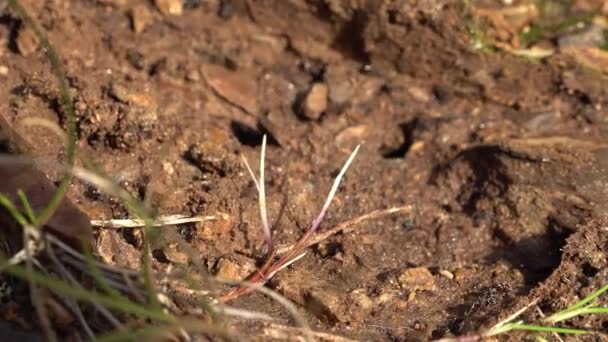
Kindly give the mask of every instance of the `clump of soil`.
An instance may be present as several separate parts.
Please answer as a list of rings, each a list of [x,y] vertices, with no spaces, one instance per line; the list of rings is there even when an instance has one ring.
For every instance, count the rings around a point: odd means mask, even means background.
[[[62,57],[76,101],[79,140],[77,146],[119,184],[163,214],[214,215],[222,219],[172,229],[165,242],[155,246],[155,269],[160,272],[173,264],[204,265],[210,272],[236,278],[248,273],[261,255],[262,241],[255,186],[240,161],[239,154],[257,161],[262,134],[270,136],[266,170],[269,213],[278,244],[295,242],[313,219],[343,162],[357,144],[363,144],[320,230],[380,208],[411,205],[412,211],[364,223],[354,232],[333,236],[310,250],[305,257],[277,275],[268,286],[299,305],[313,329],[360,340],[426,340],[469,333],[496,323],[495,318],[512,312],[521,302],[540,297],[545,313],[563,307],[602,284],[606,245],[603,241],[607,200],[606,78],[580,67],[569,57],[557,54],[537,63],[505,53],[483,53],[473,49],[468,29],[469,9],[459,2],[438,0],[412,1],[185,1],[181,11],[161,10],[153,3],[124,0],[66,2],[22,1],[48,35]],[[62,159],[66,151],[60,138],[42,127],[22,125],[27,118],[40,118],[63,125],[58,109],[58,92],[45,58],[26,40],[27,28],[9,12],[1,12],[0,41],[0,113],[45,158]],[[92,219],[126,218],[125,206],[81,183],[70,188],[70,198]],[[134,232],[96,233],[98,252],[137,257],[138,237]],[[239,299],[232,304],[273,314],[282,324],[292,324],[290,316],[277,304],[257,293]],[[264,325],[233,322],[242,335],[264,334]],[[572,321],[574,325],[601,329],[607,323],[599,317]],[[177,239],[186,242],[191,254],[180,249]],[[123,253],[105,247],[122,244]],[[138,267],[128,260],[121,260],[122,266]],[[57,181],[61,174],[50,172],[48,176]]]

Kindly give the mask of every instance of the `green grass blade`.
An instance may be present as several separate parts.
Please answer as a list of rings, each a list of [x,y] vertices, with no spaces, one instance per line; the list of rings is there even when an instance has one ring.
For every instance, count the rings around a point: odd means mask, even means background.
[[[106,293],[111,297],[117,300],[122,301],[129,301],[129,299],[122,295],[115,289],[110,286],[107,281],[104,280],[101,272],[97,265],[93,261],[93,257],[90,250],[87,245],[83,244],[84,256],[88,268],[91,272],[91,274],[96,284]]]
[[[8,4],[18,15],[29,28],[31,28],[40,43],[45,54],[51,66],[52,71],[58,80],[60,93],[60,99],[63,110],[64,118],[67,128],[66,152],[68,165],[74,165],[76,150],[76,143],[77,139],[74,110],[74,102],[71,94],[67,77],[59,58],[57,54],[44,33],[40,30],[35,22],[17,0],[8,0]],[[62,199],[67,192],[72,177],[70,173],[66,173],[62,179],[54,195],[49,203],[42,211],[37,221],[40,224],[45,224],[60,204]]]
[[[10,199],[3,194],[0,194],[0,205],[4,207],[8,210],[10,214],[20,225],[25,226],[29,224],[27,220],[21,213],[13,203]]]
[[[511,328],[507,331],[516,330],[525,331],[544,332],[564,334],[574,335],[587,334],[592,333],[589,331],[580,329],[557,327],[543,326],[526,324],[522,323],[512,323],[505,325],[505,327],[509,326]]]
[[[572,306],[567,309],[568,310],[572,310],[583,307],[608,290],[608,283],[601,288],[589,295],[579,302]]]
[[[163,340],[172,340],[170,336],[179,336],[184,331],[196,333],[211,334],[216,335],[227,341],[236,341],[229,333],[228,329],[219,325],[209,324],[201,320],[193,319],[185,319],[172,325],[154,326],[150,326],[140,329],[113,333],[103,336],[99,336],[96,340],[100,342],[129,341],[144,341],[153,338]]]
[[[174,317],[161,311],[154,310],[150,310],[150,308],[144,307],[130,301],[117,300],[109,296],[101,294],[81,288],[74,287],[61,280],[44,275],[37,272],[29,272],[22,267],[18,266],[9,266],[5,271],[19,278],[26,279],[32,283],[36,284],[49,289],[66,296],[72,298],[85,302],[95,303],[130,314],[144,318],[148,318],[160,322],[172,323],[176,321]]]
[[[37,217],[27,197],[24,192],[20,189],[19,189],[17,193],[23,205],[25,212],[31,223],[35,226],[37,226]]]
[[[608,312],[608,308],[606,307],[598,307],[592,306],[594,307],[588,307],[583,309],[583,314],[607,314]]]

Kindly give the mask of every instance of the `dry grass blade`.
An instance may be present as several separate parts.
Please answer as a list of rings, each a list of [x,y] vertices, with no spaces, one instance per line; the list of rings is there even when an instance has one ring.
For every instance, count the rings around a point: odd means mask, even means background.
[[[170,215],[166,216],[160,216],[153,221],[150,225],[154,227],[168,226],[172,226],[190,223],[209,221],[219,219],[215,216],[207,216],[189,217],[182,215]],[[134,219],[122,219],[100,220],[92,220],[91,223],[92,226],[107,228],[137,228],[144,227],[146,224],[145,220],[133,218]]]
[[[355,230],[360,223],[373,219],[375,219],[397,213],[410,212],[413,210],[413,206],[409,205],[404,206],[375,210],[369,213],[341,223],[334,227],[322,233],[317,234],[308,240],[304,247],[305,248],[312,246],[332,236],[341,232],[344,233],[348,233]],[[277,248],[277,254],[284,254],[288,252],[296,246],[296,244],[282,246]]]
[[[354,159],[360,148],[360,145],[358,145],[349,157],[340,171],[338,175],[335,179],[333,183],[329,193],[323,206],[319,214],[315,219],[312,224],[309,230],[308,234],[312,234],[317,230],[325,216],[334,197],[340,184],[341,180],[351,164]]]
[[[312,331],[306,320],[299,312],[296,306],[290,301],[278,293],[270,289],[264,287],[262,283],[255,283],[247,281],[234,282],[228,281],[223,282],[227,284],[237,285],[250,291],[257,291],[271,298],[286,309],[294,319],[299,326],[307,341],[315,341]],[[222,297],[221,301],[225,302]]]
[[[264,176],[265,172],[265,165],[264,167],[267,138],[264,134],[262,142],[262,146],[260,160],[260,167],[259,190],[259,207],[262,226],[263,231],[265,236],[266,253],[272,253],[273,247],[272,234],[268,222],[266,201],[265,188],[265,181]]]
[[[264,328],[263,333],[265,338],[268,339],[268,338],[280,340],[299,341],[304,341],[305,339],[304,333],[301,328],[290,327],[276,324],[272,324],[268,327]],[[317,340],[331,342],[356,342],[356,340],[349,339],[344,337],[323,332],[311,331],[312,336]]]
[[[258,191],[259,203],[259,208],[262,227],[265,239],[265,254],[270,254],[273,250],[273,246],[272,235],[268,221],[265,188],[265,157],[267,142],[267,138],[266,135],[263,136],[260,159],[260,172],[259,181],[256,177],[246,158],[242,154],[241,156],[246,167]]]

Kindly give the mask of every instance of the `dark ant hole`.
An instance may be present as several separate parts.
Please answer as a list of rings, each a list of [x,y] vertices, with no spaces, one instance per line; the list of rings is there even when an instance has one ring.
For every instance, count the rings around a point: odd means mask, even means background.
[[[403,143],[398,146],[391,148],[384,148],[380,150],[381,155],[382,153],[383,158],[390,159],[404,158],[413,143],[413,134],[414,130],[418,127],[418,118],[413,120],[399,124],[402,134],[404,138]]]
[[[274,136],[260,125],[255,128],[240,122],[236,121],[232,121],[230,127],[233,134],[240,143],[247,146],[254,147],[261,146],[264,133],[268,138],[268,145],[280,146],[280,145]]]
[[[591,278],[595,276],[599,270],[595,267],[591,265],[588,263],[584,263],[582,266],[582,271],[585,276]]]

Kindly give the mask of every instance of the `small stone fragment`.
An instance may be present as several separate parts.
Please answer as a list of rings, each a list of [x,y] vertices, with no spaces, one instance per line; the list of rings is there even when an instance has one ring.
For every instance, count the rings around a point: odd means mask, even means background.
[[[29,55],[37,50],[38,46],[38,41],[33,31],[27,27],[23,27],[19,30],[16,42],[17,48],[20,53],[24,56]]]
[[[129,244],[114,230],[103,229],[99,231],[99,237],[98,235],[96,246],[98,254],[105,263],[125,267],[132,269],[140,269],[141,265],[140,254],[136,248]]]
[[[9,68],[8,67],[4,65],[0,65],[0,76],[7,76],[9,72]]]
[[[154,2],[156,6],[159,10],[162,13],[166,15],[181,15],[183,12],[183,4],[182,0],[155,0]]]
[[[239,281],[244,279],[251,274],[256,270],[255,263],[253,260],[239,255],[234,255],[230,257],[223,257],[218,260],[214,268],[214,272],[215,276],[223,280]]]
[[[235,159],[233,155],[231,154],[222,146],[206,140],[205,142],[193,144],[188,149],[185,154],[186,159],[198,168],[202,173],[215,173],[222,176],[235,174],[240,167],[239,163]]]
[[[372,101],[380,91],[381,87],[386,83],[383,79],[372,77],[364,79],[358,83],[353,97],[353,102],[358,103],[366,103]]]
[[[170,261],[176,264],[187,264],[190,260],[190,259],[189,255],[179,250],[177,243],[172,243],[165,247],[163,251],[163,252],[166,258]]]
[[[117,7],[121,7],[125,5],[126,5],[127,0],[98,0],[99,3],[103,5]]]
[[[337,134],[335,139],[336,143],[339,147],[344,148],[351,149],[362,141],[369,133],[369,127],[366,125],[357,125],[355,126],[351,126],[344,129]]]
[[[218,12],[218,16],[223,19],[226,20],[230,19],[233,16],[234,12],[234,8],[233,1],[231,0],[222,0],[220,4],[220,7]]]
[[[350,322],[361,322],[367,318],[370,312],[375,306],[374,301],[366,294],[364,289],[357,289],[352,291],[349,296],[351,301],[351,305],[355,306],[357,310],[351,310],[351,315]]]
[[[454,274],[451,272],[447,270],[439,270],[439,274],[446,278],[450,280],[454,279]]]
[[[583,30],[578,31],[573,33],[561,36],[558,39],[558,44],[560,49],[571,48],[593,48],[600,47],[604,42],[604,28],[599,25],[591,25],[591,26]]]
[[[326,110],[328,102],[328,87],[323,83],[315,83],[311,88],[306,97],[303,103],[302,114],[307,118],[313,120],[317,120],[321,115]]]
[[[250,114],[256,115],[259,110],[259,105],[257,99],[257,85],[255,79],[242,72],[233,72],[221,66],[220,65],[205,65],[202,69],[202,73],[206,81],[216,93],[230,103],[239,107]]]
[[[135,6],[131,9],[130,13],[132,28],[135,33],[140,33],[144,31],[146,27],[150,25],[154,20],[153,16],[147,5],[140,4]]]
[[[143,55],[138,51],[134,49],[128,49],[127,52],[127,59],[133,67],[134,67],[139,70],[143,70],[145,67],[145,60]]]
[[[201,0],[182,0],[183,4],[183,7],[187,9],[193,9],[199,7],[201,4]]]
[[[198,70],[189,70],[186,75],[186,80],[187,80],[191,82],[198,82],[200,79],[200,72],[199,74]]]
[[[305,298],[306,302],[305,305],[307,310],[317,316],[317,317],[325,319],[328,323],[333,324],[340,322],[348,322],[350,318],[349,313],[349,308],[344,298],[344,294],[332,288],[329,287],[325,288],[312,288],[307,291]]]
[[[158,105],[154,98],[148,94],[132,91],[126,87],[114,82],[110,89],[110,95],[119,101],[128,105],[123,115],[120,116],[111,136],[111,144],[119,148],[128,148],[132,147],[144,137],[149,137],[149,133],[155,128],[158,120]]]
[[[111,86],[110,93],[113,97],[122,102],[126,104],[132,104],[140,107],[147,108],[156,108],[157,106],[156,101],[150,96],[146,94],[142,93],[134,92],[128,89],[128,88],[117,83],[113,83]]]
[[[353,95],[354,91],[351,82],[347,80],[343,80],[342,82],[337,82],[330,84],[329,89],[329,93],[328,95],[331,102],[340,105],[345,103],[349,101]]]
[[[415,86],[411,86],[407,88],[408,93],[416,100],[423,103],[426,103],[430,101],[431,97],[430,93],[426,90],[420,87]]]
[[[434,289],[435,285],[435,279],[428,269],[423,267],[418,267],[414,268],[410,268],[403,271],[398,278],[398,282],[400,283],[401,287],[411,292],[410,293],[418,291],[429,291]]]

